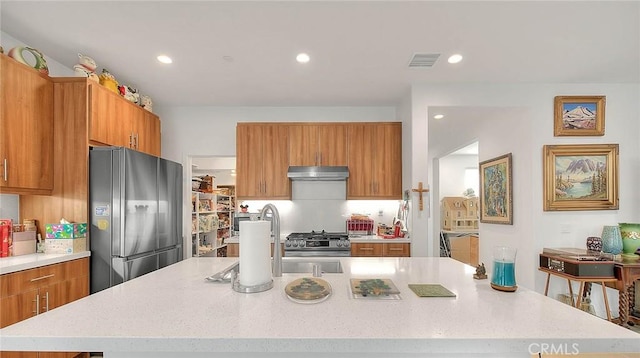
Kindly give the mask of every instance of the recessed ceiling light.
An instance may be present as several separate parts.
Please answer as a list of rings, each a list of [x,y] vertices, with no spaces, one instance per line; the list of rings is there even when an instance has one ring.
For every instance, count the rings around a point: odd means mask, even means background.
[[[440,119],[444,118],[444,115],[442,114],[437,114],[432,117],[435,119]]]
[[[296,61],[300,63],[308,63],[310,60],[310,58],[308,54],[304,53],[301,53],[296,56]]]
[[[157,60],[162,63],[168,64],[172,63],[172,59],[169,57],[165,55],[159,55],[158,57],[157,55]]]
[[[458,54],[454,54],[448,58],[448,62],[452,64],[458,63],[463,59],[462,55]]]

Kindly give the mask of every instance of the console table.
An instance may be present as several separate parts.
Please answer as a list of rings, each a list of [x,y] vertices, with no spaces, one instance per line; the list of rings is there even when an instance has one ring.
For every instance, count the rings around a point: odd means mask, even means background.
[[[608,321],[612,321],[608,298],[606,291],[606,283],[611,282],[616,284],[619,280],[615,277],[587,277],[575,276],[549,269],[541,267],[538,269],[543,272],[547,273],[547,277],[544,294],[547,295],[551,275],[552,275],[566,279],[568,283],[572,306],[580,309],[582,299],[585,289],[585,284],[596,283],[601,284],[606,312]],[[573,296],[573,289],[570,281],[577,281],[581,283],[577,297],[577,301],[574,305]]]
[[[579,308],[584,290],[585,286],[593,282],[602,284],[605,305],[608,319],[611,320],[609,304],[604,285],[618,290],[619,294],[619,324],[627,328],[630,322],[636,323],[640,322],[637,318],[630,314],[633,309],[635,304],[635,289],[634,284],[636,280],[640,280],[640,261],[614,261],[614,278],[604,277],[579,277],[543,268],[538,269],[547,274],[547,279],[544,294],[547,296],[550,276],[553,275],[567,279],[568,282],[572,305],[573,305],[573,292],[570,281],[577,281],[581,282],[578,297],[578,301],[574,306]]]
[[[630,313],[635,304],[635,293],[634,282],[640,279],[640,261],[636,260],[637,261],[616,261],[614,268],[614,272],[616,279],[613,287],[619,291],[619,304],[620,324],[626,327],[630,320],[637,322],[637,318],[633,317]]]

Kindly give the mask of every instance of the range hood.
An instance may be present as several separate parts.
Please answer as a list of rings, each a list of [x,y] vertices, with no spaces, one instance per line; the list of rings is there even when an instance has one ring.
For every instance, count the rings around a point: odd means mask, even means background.
[[[288,169],[288,177],[292,180],[321,181],[343,181],[347,179],[349,175],[348,166],[290,166]]]

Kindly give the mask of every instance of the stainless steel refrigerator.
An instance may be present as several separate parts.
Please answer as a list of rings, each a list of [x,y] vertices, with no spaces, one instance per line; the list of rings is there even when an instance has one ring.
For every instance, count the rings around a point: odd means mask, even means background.
[[[122,147],[93,147],[90,152],[90,209],[91,293],[94,293],[180,261],[182,257],[182,170],[181,164]]]

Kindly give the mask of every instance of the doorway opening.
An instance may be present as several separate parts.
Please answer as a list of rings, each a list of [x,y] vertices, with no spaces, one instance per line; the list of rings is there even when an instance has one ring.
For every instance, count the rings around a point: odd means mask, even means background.
[[[185,190],[184,243],[185,251],[185,258],[196,256],[211,256],[222,257],[226,256],[226,242],[233,234],[233,223],[237,207],[235,194],[236,176],[236,158],[229,156],[188,156],[185,168]]]

